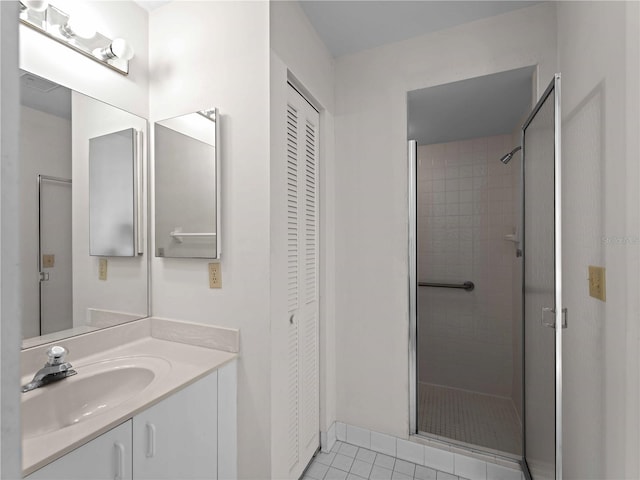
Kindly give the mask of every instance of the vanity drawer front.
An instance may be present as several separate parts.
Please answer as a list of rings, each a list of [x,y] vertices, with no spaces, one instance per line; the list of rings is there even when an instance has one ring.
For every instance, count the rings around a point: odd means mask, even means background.
[[[53,462],[26,477],[31,480],[132,480],[132,473],[131,449],[132,443],[132,421],[129,420]]]

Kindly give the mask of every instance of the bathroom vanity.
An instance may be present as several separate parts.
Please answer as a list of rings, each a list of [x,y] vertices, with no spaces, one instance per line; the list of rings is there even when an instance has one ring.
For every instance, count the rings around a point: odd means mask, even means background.
[[[236,478],[236,361],[238,345],[237,331],[184,322],[150,318],[69,339],[63,343],[70,353],[67,359],[77,371],[75,375],[23,394],[22,402],[23,430],[23,475],[30,479],[163,479]],[[44,346],[23,351],[23,382],[28,383],[44,357]]]

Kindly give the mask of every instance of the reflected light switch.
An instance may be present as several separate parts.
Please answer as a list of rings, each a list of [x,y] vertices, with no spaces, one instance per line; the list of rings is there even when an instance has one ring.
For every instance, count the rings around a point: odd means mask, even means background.
[[[42,267],[45,268],[53,268],[55,264],[55,255],[51,254],[43,254],[42,259]]]

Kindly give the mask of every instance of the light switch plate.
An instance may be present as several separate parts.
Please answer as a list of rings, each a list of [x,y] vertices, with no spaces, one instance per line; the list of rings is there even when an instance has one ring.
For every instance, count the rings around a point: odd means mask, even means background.
[[[209,288],[221,288],[221,272],[220,263],[208,263],[209,279]]]
[[[606,270],[604,267],[592,266],[591,265],[588,267],[589,273],[589,295],[602,301],[606,301]]]
[[[100,258],[99,261],[99,280],[107,280],[107,259],[105,258]]]
[[[42,267],[45,268],[53,268],[55,264],[55,255],[51,254],[43,254],[42,259]]]

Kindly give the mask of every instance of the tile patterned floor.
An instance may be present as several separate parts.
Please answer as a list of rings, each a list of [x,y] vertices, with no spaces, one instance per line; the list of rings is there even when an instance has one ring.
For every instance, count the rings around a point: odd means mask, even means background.
[[[512,402],[508,399],[427,384],[418,383],[418,426],[420,431],[467,443],[486,447],[495,450],[520,455],[522,450],[521,440],[522,436],[520,422]]]
[[[457,476],[415,464],[369,450],[338,441],[330,453],[319,452],[313,459],[303,476],[301,480],[442,480],[465,480]]]

